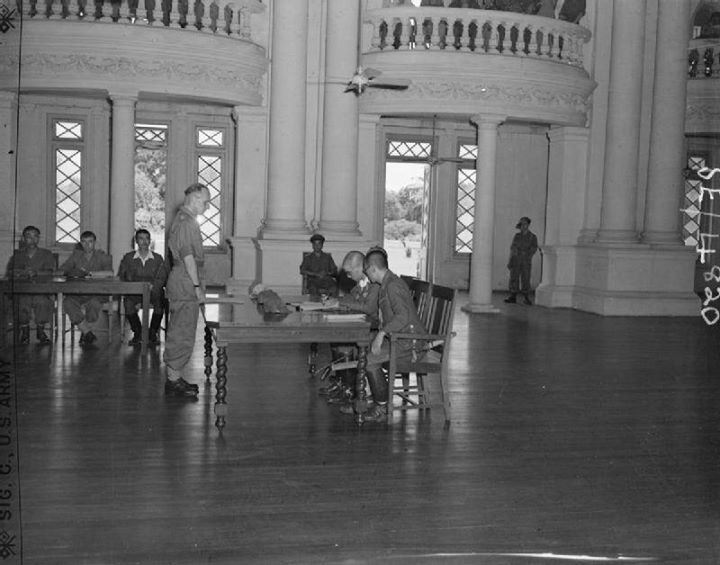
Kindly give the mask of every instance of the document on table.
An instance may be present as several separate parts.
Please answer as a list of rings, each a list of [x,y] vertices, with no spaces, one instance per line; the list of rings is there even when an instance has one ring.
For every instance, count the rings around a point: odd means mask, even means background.
[[[292,303],[288,303],[291,305],[296,307],[302,311],[312,311],[321,310],[325,308],[324,304],[321,302],[304,301],[306,302]]]
[[[362,322],[366,320],[365,314],[359,313],[328,313],[323,316],[325,320],[332,322]]]

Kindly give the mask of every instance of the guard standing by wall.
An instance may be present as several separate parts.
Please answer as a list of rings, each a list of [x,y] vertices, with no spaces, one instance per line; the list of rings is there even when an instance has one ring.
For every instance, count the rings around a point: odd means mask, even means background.
[[[532,262],[532,258],[538,249],[537,236],[528,229],[531,221],[528,217],[521,217],[515,228],[521,230],[514,237],[511,246],[511,253],[507,267],[510,271],[510,277],[509,284],[510,296],[504,300],[507,303],[515,303],[517,300],[517,294],[520,293],[527,305],[532,304],[529,294],[530,290],[530,281]]]
[[[189,186],[185,191],[184,202],[174,219],[168,233],[168,260],[173,262],[166,286],[170,316],[164,358],[167,370],[167,379],[165,385],[165,393],[169,395],[189,397],[197,397],[200,387],[183,379],[183,371],[192,355],[200,306],[205,300],[204,286],[201,275],[204,259],[204,252],[201,231],[196,218],[206,210],[210,199],[209,191],[205,185],[197,183]]]

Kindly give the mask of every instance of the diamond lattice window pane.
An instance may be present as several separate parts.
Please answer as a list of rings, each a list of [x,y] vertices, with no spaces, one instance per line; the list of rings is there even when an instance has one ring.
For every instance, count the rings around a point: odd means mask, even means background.
[[[687,180],[685,183],[685,197],[684,202],[685,206],[682,213],[682,222],[683,224],[682,235],[685,245],[695,246],[698,241],[698,236],[700,228],[700,221],[701,213],[699,195],[700,197],[700,182],[693,180]],[[701,159],[704,167],[704,159]]]
[[[220,244],[221,234],[221,213],[222,167],[222,157],[217,155],[200,155],[198,158],[198,182],[207,186],[210,196],[209,204],[207,209],[198,219],[203,237],[203,244],[206,246],[216,246]]]
[[[705,167],[706,160],[702,157],[696,156],[688,156],[688,168],[695,171],[699,170]]]
[[[473,227],[475,207],[475,180],[476,174],[474,169],[464,169],[462,168],[458,170],[457,179],[457,187],[456,198],[457,202],[456,215],[456,220],[455,253],[472,253],[472,247]]]
[[[56,139],[82,141],[82,123],[73,121],[55,120],[54,125],[54,135]]]
[[[398,157],[424,159],[430,157],[431,153],[431,143],[427,142],[395,141],[389,141],[387,155],[390,157]]]
[[[464,159],[472,160],[476,160],[477,156],[477,145],[461,144],[458,150],[458,157]]]
[[[71,243],[79,241],[80,229],[81,189],[81,177],[82,151],[77,149],[57,149],[55,153],[55,197],[56,221],[55,240],[60,243]]]
[[[150,143],[159,146],[165,146],[167,143],[167,125],[137,124],[135,128],[135,140],[139,143]]]
[[[219,129],[214,129],[200,128],[197,130],[198,138],[197,142],[200,147],[214,147],[218,148],[223,147],[224,131]]]

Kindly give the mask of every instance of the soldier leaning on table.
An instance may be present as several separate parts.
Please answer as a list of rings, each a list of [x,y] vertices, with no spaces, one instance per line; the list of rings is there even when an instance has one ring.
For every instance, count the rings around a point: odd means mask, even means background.
[[[68,277],[81,278],[89,276],[92,272],[105,271],[112,271],[112,259],[110,255],[99,249],[95,249],[96,235],[91,231],[84,231],[80,238],[80,249],[76,249],[60,268]],[[72,324],[76,325],[81,331],[80,343],[84,345],[90,345],[97,339],[91,329],[98,319],[102,306],[100,298],[96,295],[69,295],[64,298],[63,304]]]
[[[55,258],[49,250],[38,247],[40,231],[37,227],[30,225],[23,229],[21,244],[10,259],[7,266],[6,277],[18,280],[29,280],[44,275],[52,275],[55,268]],[[39,343],[44,344],[51,343],[45,331],[45,325],[49,323],[53,312],[54,305],[52,296],[46,295],[20,295],[17,297],[18,303],[18,321],[20,328],[20,335],[19,340],[21,344],[28,344],[30,332],[29,324],[32,312],[34,312],[37,338]]]

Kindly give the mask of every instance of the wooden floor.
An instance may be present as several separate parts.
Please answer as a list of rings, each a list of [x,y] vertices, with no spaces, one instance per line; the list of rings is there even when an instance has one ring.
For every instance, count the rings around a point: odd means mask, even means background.
[[[325,404],[305,371],[306,345],[235,347],[229,349],[228,424],[221,437],[212,423],[213,387],[203,388],[196,403],[164,398],[161,351],[141,356],[138,350],[101,339],[95,349],[26,346],[16,350],[23,562],[29,564],[441,563],[519,564],[581,562],[579,555],[628,562],[720,564],[720,332],[705,326],[701,318],[605,318],[579,312],[502,304],[498,295],[499,316],[456,314],[457,333],[451,367],[452,427],[444,429],[441,413],[397,415],[391,428],[369,423],[359,432],[350,419]],[[204,383],[201,346],[194,357],[195,382]]]

